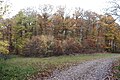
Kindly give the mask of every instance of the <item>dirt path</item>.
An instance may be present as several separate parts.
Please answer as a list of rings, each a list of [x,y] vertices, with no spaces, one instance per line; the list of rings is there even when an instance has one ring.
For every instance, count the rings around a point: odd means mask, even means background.
[[[105,79],[109,74],[111,69],[112,63],[117,59],[113,58],[107,58],[105,59],[101,59],[92,61],[88,61],[80,64],[76,66],[73,66],[66,70],[59,72],[61,71],[56,70],[54,71],[52,76],[47,79],[44,80],[105,80]]]

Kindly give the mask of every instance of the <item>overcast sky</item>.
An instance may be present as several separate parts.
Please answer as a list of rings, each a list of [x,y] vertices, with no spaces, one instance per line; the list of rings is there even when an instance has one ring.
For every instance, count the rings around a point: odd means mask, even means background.
[[[60,5],[65,6],[69,9],[71,9],[72,7],[72,9],[76,7],[80,7],[84,9],[85,10],[90,10],[98,13],[101,14],[103,13],[103,10],[101,10],[107,6],[107,3],[105,3],[109,0],[9,0],[9,1],[12,5],[11,10],[13,10],[11,14],[12,15],[14,15],[21,9],[32,6],[37,7],[40,5],[46,4],[50,4],[54,6],[55,7]]]

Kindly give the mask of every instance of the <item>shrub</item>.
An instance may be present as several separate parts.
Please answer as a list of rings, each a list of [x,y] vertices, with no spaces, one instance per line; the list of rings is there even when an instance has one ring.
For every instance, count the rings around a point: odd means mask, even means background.
[[[54,40],[53,49],[53,55],[57,56],[62,55],[64,54],[64,50],[62,40],[56,40],[58,39]]]
[[[24,48],[23,49],[23,55],[28,56],[37,57],[35,56],[43,57],[48,56],[52,56],[67,55],[72,54],[87,53],[93,53],[97,52],[97,48],[96,48],[97,46],[95,41],[93,40],[95,39],[91,39],[89,38],[84,41],[82,45],[78,38],[74,38],[58,39],[52,37],[54,36],[50,36],[42,35],[40,36],[36,36],[32,37],[32,39],[27,41],[27,43],[26,43]],[[85,47],[82,47],[83,46]]]
[[[26,42],[24,49],[23,47],[23,55],[28,56],[44,56],[51,55],[50,52],[51,53],[53,52],[49,50],[51,50],[52,40],[51,38],[48,38],[48,36],[42,36],[44,35],[40,36],[35,36],[31,38],[33,39],[29,40],[28,40],[27,44]],[[48,53],[49,53],[49,54],[48,54]]]
[[[66,55],[64,54],[68,55],[71,54],[80,53],[82,49],[82,47],[80,43],[76,40],[73,38],[68,38],[64,40],[56,40],[55,39],[54,44],[53,48],[54,46],[53,50],[54,48],[53,53],[55,55]]]
[[[76,40],[77,39],[72,38],[68,38],[64,43],[67,43],[63,46],[65,46],[65,54],[70,54],[81,53],[82,49],[81,43]]]

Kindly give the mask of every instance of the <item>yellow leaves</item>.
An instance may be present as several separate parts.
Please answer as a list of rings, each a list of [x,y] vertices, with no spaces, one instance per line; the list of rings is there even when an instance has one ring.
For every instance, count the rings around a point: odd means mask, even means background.
[[[102,18],[100,20],[101,27],[103,27],[105,31],[104,36],[105,34],[106,40],[111,40],[115,39],[118,40],[119,39],[120,41],[119,30],[118,26],[119,26],[115,21],[115,20],[112,16],[108,15],[104,16],[102,16]]]
[[[109,32],[110,33],[106,33],[105,35],[108,40],[113,40],[114,38],[114,34],[113,34]]]
[[[108,26],[108,24],[105,24],[107,23],[100,21],[102,22],[99,22],[102,27]]]
[[[7,54],[9,53],[9,50],[7,49],[9,45],[7,41],[0,41],[0,53]]]
[[[0,52],[4,54],[8,54],[9,52],[9,50],[2,46],[0,46]]]
[[[0,41],[0,46],[4,46],[5,47],[9,46],[8,41]]]

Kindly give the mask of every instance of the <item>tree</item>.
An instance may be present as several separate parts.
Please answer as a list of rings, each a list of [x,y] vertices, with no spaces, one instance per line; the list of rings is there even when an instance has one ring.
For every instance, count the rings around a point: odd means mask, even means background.
[[[81,36],[81,41],[83,46],[87,49],[92,49],[96,50],[97,49],[96,45],[97,47],[97,39],[98,41],[97,36],[98,32],[97,27],[97,21],[99,20],[98,16],[100,16],[96,13],[91,11],[84,11],[84,14],[82,11],[82,16],[81,20],[82,24],[81,22],[82,25],[80,25],[81,27],[80,26],[80,31],[82,35]]]
[[[25,27],[25,32],[26,34],[27,32],[26,37],[29,36],[31,38],[33,36],[39,35],[40,33],[40,29],[38,27],[38,22],[37,24],[38,20],[38,16],[37,11],[31,8],[26,8],[28,9],[24,9],[23,12],[26,17],[24,19],[23,24]]]
[[[4,54],[8,54],[9,53],[8,46],[9,46],[8,41],[4,40],[5,41],[1,40],[0,41],[0,55],[1,53]],[[1,36],[1,31],[0,34],[0,39],[2,35]]]
[[[0,0],[0,19],[4,17],[3,16],[9,11],[9,7],[11,7],[3,1],[5,0]]]
[[[2,32],[3,36],[3,41],[6,40],[8,41],[9,47],[8,48],[9,52],[12,52],[13,50],[13,39],[12,41],[13,37],[13,33],[12,35],[13,26],[12,28],[13,23],[11,19],[7,19],[3,21],[3,24],[4,28]]]
[[[76,8],[72,16],[68,13],[66,8],[64,7],[59,6],[54,14],[52,13],[53,7],[50,5],[44,5],[39,7],[40,12],[35,10],[35,9],[30,8],[24,9],[20,11],[13,17],[9,19],[5,19],[5,20],[1,17],[0,31],[1,31],[0,39],[0,43],[1,47],[5,47],[3,48],[5,49],[1,48],[2,49],[7,53],[6,49],[7,50],[12,53],[20,54],[25,51],[25,54],[30,55],[31,53],[31,49],[34,48],[39,47],[35,50],[39,50],[40,55],[44,55],[46,56],[52,53],[52,55],[59,55],[66,54],[71,53],[69,54],[78,53],[82,53],[101,52],[105,50],[110,52],[119,50],[120,46],[120,31],[119,24],[115,22],[117,20],[111,15],[106,14],[104,15],[100,15],[94,12],[90,11],[84,11],[84,10],[80,8]],[[31,56],[33,56],[35,52],[35,53],[37,57],[38,51],[33,51]]]
[[[57,38],[62,39],[63,37],[62,38],[63,34],[64,29],[63,31],[64,21],[64,8],[58,7],[57,11],[53,14],[52,18],[52,22],[54,27],[54,37]]]
[[[75,21],[74,28],[75,26],[75,36],[79,38],[79,39],[81,43],[84,37],[83,33],[84,31],[83,32],[84,28],[83,26],[84,20],[83,18],[84,14],[84,10],[80,8],[75,8],[75,10],[73,16],[73,17]]]
[[[112,0],[109,2],[111,6],[110,7],[106,9],[106,14],[109,14],[114,16],[115,17],[117,18],[115,19],[120,19],[120,4],[119,6],[120,0]]]
[[[8,5],[5,5],[4,1],[0,0],[0,53],[7,54],[9,53],[8,46],[9,46],[8,41],[4,39],[4,33],[3,35],[4,29],[7,27],[2,24],[3,20],[3,16],[7,11]]]
[[[26,17],[26,15],[22,12],[24,11],[20,11],[17,15],[16,14],[12,20],[14,23],[12,27],[13,27],[13,34],[12,32],[13,36],[13,43],[15,51],[14,53],[17,54],[19,54],[21,51],[24,45],[25,41],[26,37],[27,38],[26,34],[27,35],[26,31],[27,29],[26,25],[24,25],[28,23],[25,23]]]
[[[53,14],[52,20],[54,27],[54,36],[55,38],[66,39],[68,36],[70,31],[70,27],[72,27],[72,25],[73,25],[71,21],[72,21],[72,20],[69,15],[69,13],[65,13],[66,9],[65,7],[60,6],[56,9],[58,10]]]
[[[39,15],[38,13],[38,25],[39,25],[38,29],[39,27],[41,32],[39,33],[42,35],[46,35],[50,33],[46,32],[49,30],[47,29],[51,27],[50,23],[51,23],[50,17],[52,13],[53,7],[52,5],[42,5],[39,7],[40,13]]]
[[[119,34],[118,29],[119,31],[119,25],[116,23],[114,18],[110,15],[104,15],[106,16],[102,16],[101,20],[100,18],[101,21],[101,25],[104,31],[105,32],[101,32],[105,35],[103,35],[104,37],[106,47],[104,48],[108,51],[117,51],[115,50],[117,45],[115,44],[118,44],[119,40],[117,39],[119,39],[119,35],[117,34]]]

